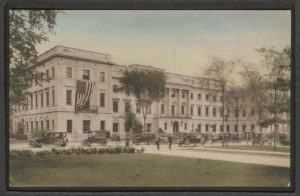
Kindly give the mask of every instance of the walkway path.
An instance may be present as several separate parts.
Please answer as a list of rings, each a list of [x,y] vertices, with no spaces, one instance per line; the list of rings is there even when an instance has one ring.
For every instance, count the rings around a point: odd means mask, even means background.
[[[167,145],[161,145],[159,152],[154,145],[144,145],[145,153],[159,154],[166,155],[198,158],[218,160],[226,161],[230,161],[244,163],[249,163],[276,166],[286,167],[290,167],[290,158],[289,153],[274,153],[264,154],[261,152],[254,153],[254,151],[250,152],[239,150],[239,154],[228,150],[218,149],[210,150],[199,147],[184,147],[172,146],[172,150],[169,150]],[[135,147],[139,148],[138,146]]]

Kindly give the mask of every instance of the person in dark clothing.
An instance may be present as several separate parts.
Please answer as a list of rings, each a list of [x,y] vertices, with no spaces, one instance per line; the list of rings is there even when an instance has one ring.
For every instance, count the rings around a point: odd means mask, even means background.
[[[171,150],[172,141],[172,137],[170,136],[168,137],[169,149]]]
[[[159,151],[160,138],[159,134],[156,138],[157,151],[158,149]]]

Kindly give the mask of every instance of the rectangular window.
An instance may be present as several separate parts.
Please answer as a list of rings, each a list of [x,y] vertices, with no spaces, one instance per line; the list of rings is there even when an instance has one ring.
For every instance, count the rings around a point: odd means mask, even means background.
[[[213,127],[213,132],[216,132],[216,125],[211,126]]]
[[[118,101],[113,101],[113,112],[118,112]]]
[[[182,91],[182,98],[185,98],[185,93],[186,92]]]
[[[36,129],[38,129],[38,121],[36,121]]]
[[[234,128],[234,132],[238,132],[238,125],[235,125]]]
[[[33,109],[33,96],[34,95],[30,94],[30,102],[31,108],[29,109]]]
[[[100,82],[105,82],[105,72],[100,72]]]
[[[246,117],[246,110],[243,110],[243,117]]]
[[[56,68],[52,67],[52,78],[56,77],[55,76],[55,69]]]
[[[191,115],[193,115],[193,107],[192,105],[190,109]]]
[[[90,78],[90,71],[88,70],[83,70],[83,80],[89,80]]]
[[[44,129],[44,125],[42,120],[41,122],[41,127],[42,131]]]
[[[138,106],[136,106],[136,113],[140,113],[141,112],[141,108]]]
[[[239,114],[238,109],[235,109],[235,117],[239,117]]]
[[[167,123],[164,123],[164,130],[167,130]]]
[[[118,132],[118,123],[113,123],[113,132]]]
[[[223,96],[220,96],[220,102],[223,102]]]
[[[31,134],[33,131],[33,121],[31,121]]]
[[[151,132],[151,123],[147,123],[147,132]]]
[[[52,101],[54,107],[55,105],[55,90],[52,90]]]
[[[206,101],[209,101],[209,95],[206,95]]]
[[[165,113],[165,109],[164,104],[161,104],[161,114],[164,114]]]
[[[253,117],[255,113],[254,109],[251,109],[251,117]]]
[[[206,123],[205,128],[206,132],[210,131],[209,130],[209,125],[207,124]]]
[[[251,132],[255,131],[255,125],[253,123],[251,126]]]
[[[66,104],[68,105],[72,105],[72,90],[66,90]]]
[[[27,120],[26,125],[26,131],[28,134],[29,129],[29,125]]]
[[[198,124],[198,126],[197,131],[200,132],[201,132],[201,124]]]
[[[181,114],[184,115],[184,113],[185,107],[183,106],[181,106]]]
[[[36,105],[35,103],[36,106],[36,110],[38,107],[38,94],[36,94],[35,97],[35,101]]]
[[[53,130],[54,132],[55,128],[54,120],[52,120],[52,125]]]
[[[191,93],[190,96],[191,96],[191,100],[193,100],[193,93]]]
[[[205,111],[206,116],[209,116],[209,108],[207,107],[206,106]]]
[[[175,105],[172,105],[171,108],[171,114],[174,115],[175,115]]]
[[[43,107],[43,93],[41,93],[41,107]]]
[[[70,67],[66,67],[66,78],[72,78],[72,68]]]
[[[83,120],[83,133],[90,132],[90,120]]]
[[[242,131],[245,132],[246,130],[246,125],[242,125]]]
[[[226,130],[228,132],[230,132],[230,125],[227,125]]]
[[[105,107],[105,93],[100,93],[100,107]]]
[[[49,72],[50,71],[46,70],[46,79],[50,78],[49,77]]]
[[[223,132],[224,128],[223,125],[220,125],[220,132]]]
[[[198,94],[198,100],[201,100],[201,94]]]
[[[223,117],[223,108],[220,108],[220,117]]]
[[[125,112],[129,112],[130,110],[130,102],[125,102]]]
[[[213,102],[216,102],[216,96],[213,96]]]
[[[216,117],[216,108],[213,108],[213,116]]]
[[[187,123],[184,123],[184,129],[187,130]]]
[[[47,91],[46,94],[46,102],[48,108],[49,105],[49,91]]]
[[[105,129],[105,121],[100,121],[100,130],[104,131]]]
[[[72,120],[67,120],[67,131],[68,133],[72,133]]]
[[[176,90],[172,90],[172,92],[171,97],[175,97],[176,92],[174,91]]]
[[[198,106],[198,116],[201,116],[201,108],[202,107]]]
[[[118,85],[113,85],[113,92],[116,92],[114,93],[118,92]]]
[[[227,111],[227,115],[229,118],[230,114],[230,109],[228,107]]]
[[[47,130],[50,130],[50,124],[48,119],[46,122]]]

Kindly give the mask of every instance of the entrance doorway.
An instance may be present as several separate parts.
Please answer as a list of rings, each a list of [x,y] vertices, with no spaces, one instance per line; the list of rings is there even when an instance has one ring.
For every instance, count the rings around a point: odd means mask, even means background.
[[[175,133],[179,131],[179,125],[178,121],[175,121],[173,124],[173,133]]]

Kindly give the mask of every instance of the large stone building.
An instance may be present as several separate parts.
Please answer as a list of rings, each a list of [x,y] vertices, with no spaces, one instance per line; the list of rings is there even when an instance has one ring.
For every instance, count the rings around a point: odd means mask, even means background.
[[[178,132],[187,132],[196,131],[213,135],[217,135],[221,133],[223,129],[223,125],[221,97],[221,93],[216,80],[168,72],[166,70],[150,66],[140,65],[132,65],[126,66],[113,63],[110,55],[83,50],[60,46],[56,46],[38,57],[38,63],[35,68],[44,73],[46,77],[53,79],[49,81],[42,81],[41,85],[36,85],[34,81],[28,91],[27,102],[27,106],[20,106],[13,112],[12,117],[11,128],[12,132],[22,132],[30,137],[35,129],[45,129],[50,131],[67,132],[67,137],[69,141],[80,141],[87,137],[88,130],[105,130],[124,138],[126,134],[125,127],[125,112],[130,104],[137,117],[142,121],[141,109],[137,107],[135,96],[128,96],[123,92],[117,90],[120,85],[118,80],[125,69],[155,69],[164,72],[167,77],[166,90],[166,96],[159,102],[153,103],[147,117],[147,131],[156,133],[159,128],[169,133]],[[237,134],[242,137],[245,132],[258,130],[256,114],[249,108],[241,110],[234,107],[228,107],[225,112],[229,115],[227,123],[224,131]],[[91,81],[95,82],[95,86],[89,100],[84,108],[75,113],[74,107],[75,103],[76,83],[78,81]]]

